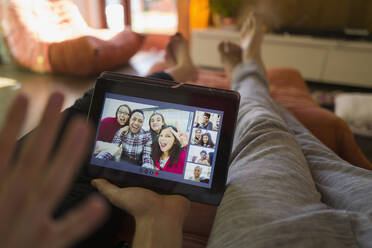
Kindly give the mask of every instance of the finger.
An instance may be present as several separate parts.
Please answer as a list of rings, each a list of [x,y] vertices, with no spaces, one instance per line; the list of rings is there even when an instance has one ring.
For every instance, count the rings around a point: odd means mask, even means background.
[[[93,186],[113,204],[118,207],[120,207],[121,203],[118,201],[118,197],[120,189],[120,188],[115,185],[112,184],[105,179],[95,179],[91,181],[92,186]]]
[[[30,185],[36,185],[43,181],[38,178],[45,173],[40,170],[45,162],[50,150],[47,146],[51,146],[54,141],[56,135],[56,131],[52,129],[57,129],[60,117],[60,111],[64,97],[59,93],[55,93],[51,95],[40,124],[36,131],[28,138],[22,148],[20,158],[17,162],[17,166],[12,172],[7,185],[8,190],[7,195],[12,199],[10,203],[14,206],[11,211],[16,212],[25,207],[28,200],[34,197],[35,190],[39,186],[30,187]],[[48,126],[48,122],[50,122],[50,126]]]
[[[225,54],[229,54],[230,50],[229,47],[230,49],[229,44],[229,42],[225,42],[224,45],[224,52]]]
[[[224,45],[225,41],[221,41],[218,45],[218,49],[221,53],[225,51],[222,49],[224,49]],[[195,118],[198,119],[198,117]]]
[[[22,149],[19,161],[17,163],[18,167],[16,172],[21,172],[19,176],[23,177],[26,173],[30,183],[35,183],[31,180],[36,180],[42,174],[40,172],[44,164],[45,165],[55,141],[59,127],[61,118],[60,112],[62,107],[64,96],[60,93],[53,93],[50,97],[47,104],[43,114],[42,119],[39,125],[36,129],[26,141],[25,145]]]
[[[1,130],[0,137],[0,158],[1,156],[0,165],[0,183],[4,181],[5,171],[12,157],[15,146],[17,140],[17,136],[24,122],[26,115],[28,103],[28,98],[24,95],[18,95],[14,100],[7,114],[5,122]]]
[[[112,204],[121,209],[127,211],[135,217],[140,210],[138,209],[143,207],[138,205],[132,200],[141,195],[146,194],[147,190],[143,188],[139,188],[135,187],[122,189],[112,184],[104,179],[95,179],[91,182],[94,187],[98,189],[98,191],[108,199]]]
[[[55,223],[55,237],[53,242],[50,247],[68,247],[77,241],[88,235],[94,231],[103,221],[107,215],[109,210],[108,206],[102,198],[97,196],[91,196],[84,202],[78,207],[70,212],[60,220]]]
[[[44,179],[43,184],[38,193],[38,197],[39,201],[43,202],[43,206],[45,207],[45,211],[51,211],[62,196],[71,182],[74,175],[80,167],[83,158],[85,157],[87,149],[91,141],[92,133],[92,126],[86,120],[80,119],[75,119],[68,127],[65,135],[54,159],[51,167]]]
[[[174,122],[176,123],[176,126],[177,132],[180,132],[179,123],[178,121]]]
[[[180,137],[178,133],[171,128],[170,129],[170,130],[177,140],[180,142]]]
[[[124,188],[120,188],[110,183],[104,179],[95,179],[92,181],[92,185],[97,188],[99,192],[107,198],[112,204],[121,209],[126,211],[130,214],[137,218],[149,212],[149,209],[160,209],[159,205],[162,201],[161,196],[154,192],[144,188],[136,187]]]

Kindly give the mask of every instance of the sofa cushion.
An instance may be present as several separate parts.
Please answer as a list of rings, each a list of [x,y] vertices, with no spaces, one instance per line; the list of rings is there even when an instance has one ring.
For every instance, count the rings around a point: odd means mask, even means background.
[[[113,32],[107,29],[98,29],[90,28],[84,20],[75,4],[70,0],[7,0],[1,5],[2,11],[0,17],[0,25],[4,32],[4,37],[12,57],[16,64],[38,72],[52,72],[69,74],[74,75],[90,75],[97,74],[105,70],[113,69],[128,62],[129,58],[135,54],[141,47],[144,37],[129,30],[118,32]]]
[[[94,75],[106,70],[110,70],[127,63],[132,56],[141,48],[143,41],[143,36],[140,35],[129,30],[126,30],[119,33],[110,39],[106,40],[101,39],[96,36],[84,36],[66,41],[52,43],[49,48],[49,59],[52,72],[59,73],[84,76],[87,75]]]

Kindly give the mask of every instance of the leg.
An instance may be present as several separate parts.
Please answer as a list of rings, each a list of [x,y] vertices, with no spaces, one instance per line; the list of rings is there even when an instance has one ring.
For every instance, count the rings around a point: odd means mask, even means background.
[[[327,206],[321,202],[321,196],[317,190],[307,162],[297,140],[283,119],[275,103],[268,94],[267,85],[260,57],[260,52],[250,53],[243,43],[244,52],[243,59],[247,61],[234,69],[233,80],[233,88],[239,91],[242,97],[228,179],[228,186],[221,204],[218,210],[215,222],[209,242],[210,247],[243,247],[250,243],[250,247],[314,247],[318,245],[333,247],[349,247],[355,245],[355,239],[350,224],[349,217],[340,212],[333,210],[329,210]],[[251,35],[255,36],[259,30],[255,29]],[[220,50],[222,57],[228,56]],[[252,37],[251,42],[259,39]]]
[[[321,193],[323,202],[333,209],[345,211],[349,216],[355,235],[360,241],[361,245],[372,245],[372,199],[369,192],[372,192],[372,172],[352,165],[338,157],[336,154],[323,144],[315,137],[285,108],[278,106],[280,111],[288,126],[293,131],[309,165],[318,190]]]
[[[354,166],[339,158],[334,152],[329,149],[318,140],[286,109],[278,104],[276,104],[276,108],[285,121],[291,131],[295,134],[296,139],[299,143],[311,170],[312,175],[317,187],[317,190],[321,193],[323,202],[333,209],[351,211],[358,213],[358,215],[352,214],[350,218],[356,218],[360,228],[372,213],[372,200],[369,196],[368,192],[372,191],[372,173]],[[248,45],[249,52],[244,55],[252,57],[257,60],[257,54],[258,48],[254,46],[250,47]],[[243,39],[243,47],[249,44],[248,39]],[[262,68],[264,68],[262,60],[258,59]],[[372,220],[368,220],[369,226],[372,226]],[[244,24],[250,27],[249,21]],[[366,230],[359,232],[366,234]],[[256,40],[262,40],[262,38],[256,38]],[[371,235],[371,231],[369,231],[367,235]],[[255,31],[249,31],[252,33]],[[358,228],[357,224],[355,228]]]
[[[178,33],[171,37],[169,42],[167,45],[166,50],[165,59],[169,67],[165,72],[169,74],[175,81],[180,82],[192,81],[196,80],[197,76],[197,72],[195,67],[190,56],[190,54],[187,41],[184,38],[180,33]]]
[[[368,215],[372,215],[372,198],[368,196],[368,192],[372,191],[372,172],[360,168],[352,165],[345,161],[339,158],[336,154],[323,144],[306,129],[288,110],[281,106],[277,106],[280,112],[288,126],[294,133],[310,166],[313,177],[318,189],[322,195],[322,201],[333,208],[342,210],[346,210],[366,213]]]

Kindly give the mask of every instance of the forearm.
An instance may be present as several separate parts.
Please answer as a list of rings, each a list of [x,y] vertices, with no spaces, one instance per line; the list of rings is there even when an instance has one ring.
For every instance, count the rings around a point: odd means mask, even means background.
[[[140,219],[136,219],[136,230],[134,239],[133,243],[133,247],[136,248],[140,247],[143,248],[153,248],[157,247],[172,248],[182,247],[182,235],[183,219],[179,217],[175,216],[160,216],[153,216],[145,217]]]

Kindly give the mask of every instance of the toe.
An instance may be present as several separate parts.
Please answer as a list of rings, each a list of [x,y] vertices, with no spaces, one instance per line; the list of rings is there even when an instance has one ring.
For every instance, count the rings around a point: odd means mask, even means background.
[[[254,11],[250,13],[243,24],[241,30],[241,35],[244,36],[252,30],[256,25],[256,14]]]
[[[227,42],[225,42],[224,47],[224,52],[226,55],[230,53],[231,49],[231,42],[229,41]]]
[[[237,54],[241,53],[242,49],[241,48],[238,44],[232,43],[231,44],[231,50],[236,54]]]
[[[224,53],[225,41],[221,41],[218,46],[218,51],[221,53],[219,54],[223,54]]]

